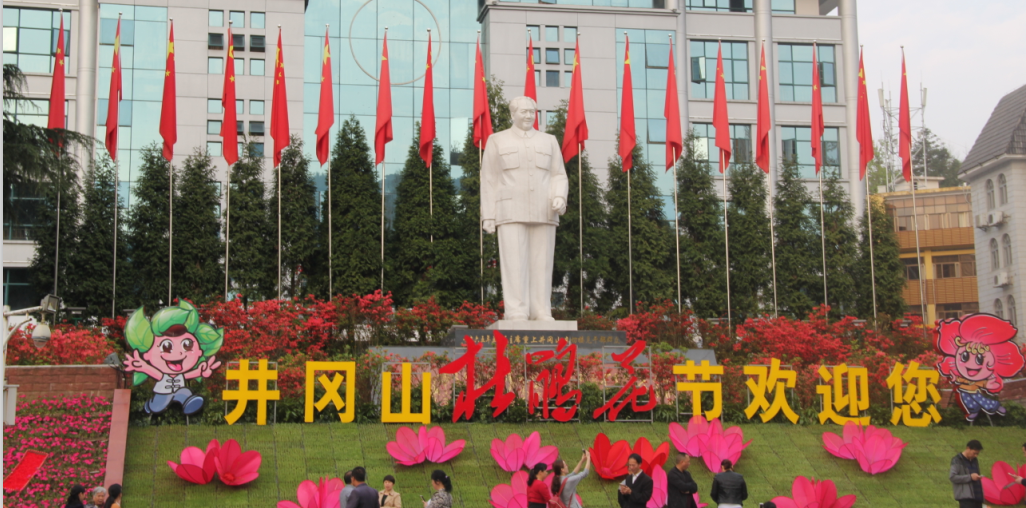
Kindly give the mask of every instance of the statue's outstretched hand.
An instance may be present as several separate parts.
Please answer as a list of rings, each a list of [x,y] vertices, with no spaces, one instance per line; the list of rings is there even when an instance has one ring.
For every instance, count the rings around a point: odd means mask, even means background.
[[[553,199],[552,206],[552,210],[556,212],[559,215],[563,215],[566,211],[566,202],[565,198],[561,197],[557,197]]]
[[[482,228],[486,233],[490,234],[494,233],[496,229],[495,222],[493,219],[487,219],[482,222]]]

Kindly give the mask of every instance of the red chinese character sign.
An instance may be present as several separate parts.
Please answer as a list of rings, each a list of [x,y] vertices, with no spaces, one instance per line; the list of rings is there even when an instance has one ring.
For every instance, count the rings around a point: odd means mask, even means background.
[[[467,350],[461,357],[439,369],[439,374],[456,374],[466,369],[466,389],[458,395],[454,405],[453,422],[457,422],[463,416],[469,421],[476,412],[476,401],[490,389],[495,388],[495,393],[490,405],[494,409],[492,417],[496,417],[504,412],[512,403],[515,397],[514,393],[506,391],[506,377],[511,373],[510,363],[505,351],[509,340],[501,333],[495,330],[495,367],[491,378],[478,388],[476,381],[477,355],[483,348],[482,344],[476,342],[467,335],[464,339]]]
[[[646,341],[637,341],[621,353],[615,353],[610,356],[626,373],[627,377],[625,382],[617,393],[602,406],[593,411],[593,418],[598,419],[604,412],[608,421],[615,422],[620,411],[629,403],[635,413],[653,410],[658,402],[651,382],[647,386],[639,386],[637,374],[633,362],[646,348]],[[639,398],[645,395],[647,390],[648,402],[639,403]],[[603,371],[603,376],[607,375]]]
[[[556,351],[542,351],[527,353],[525,358],[528,369],[541,366],[548,362],[555,362],[541,369],[529,384],[528,405],[529,414],[535,415],[539,408],[542,418],[565,422],[575,418],[582,396],[581,390],[567,390],[575,370],[577,355],[577,345],[569,344],[565,338],[560,338]],[[550,406],[551,400],[555,406]],[[565,406],[572,401],[571,406]]]
[[[968,421],[972,422],[983,412],[989,415],[995,414],[1003,416],[1006,412],[998,397],[1004,386],[1004,379],[1014,376],[1022,370],[1026,361],[1013,339],[1018,331],[1010,322],[989,314],[973,314],[957,319],[947,319],[940,322],[935,330],[937,350],[944,356],[937,366],[942,375],[946,376],[957,390],[959,401]]]

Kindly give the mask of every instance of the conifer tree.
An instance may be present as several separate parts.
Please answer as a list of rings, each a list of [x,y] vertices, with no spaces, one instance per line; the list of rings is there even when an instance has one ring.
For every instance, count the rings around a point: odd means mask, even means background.
[[[143,306],[150,309],[169,304],[168,297],[169,221],[169,175],[172,170],[168,161],[163,158],[161,147],[154,143],[144,147],[140,154],[142,163],[139,168],[139,176],[132,185],[133,201],[122,231],[127,230],[127,240],[129,265],[125,271],[118,267],[118,294],[126,294],[127,298],[117,300],[118,313],[125,309]],[[175,188],[179,185],[176,178]]]
[[[828,295],[828,302],[831,308],[831,316],[835,318],[856,313],[856,302],[857,294],[854,274],[858,257],[858,241],[853,224],[854,211],[847,193],[835,174],[826,180],[824,190],[824,215]]]
[[[112,312],[111,301],[112,296],[115,199],[115,171],[113,163],[105,153],[102,158],[92,163],[85,173],[83,184],[82,218],[73,250],[68,271],[72,286],[64,299],[68,306],[85,307],[83,317],[92,318],[111,317]],[[128,267],[125,234],[118,234],[118,266],[123,269]],[[118,301],[124,298],[125,280],[119,286]],[[128,196],[120,196],[122,203]],[[123,207],[118,213],[124,217]]]
[[[608,237],[605,226],[608,219],[603,199],[602,189],[590,165],[586,152],[580,156],[580,180],[578,176],[578,156],[574,156],[565,166],[569,185],[566,213],[560,217],[560,224],[556,231],[556,243],[554,259],[553,288],[566,287],[565,309],[572,315],[580,313],[581,284],[581,228],[579,222],[579,205],[583,208],[584,294],[585,305],[592,307],[598,302],[602,280],[609,272]],[[555,136],[561,147],[565,132],[567,103],[564,99],[545,130]],[[583,182],[583,189],[580,185],[579,180]]]
[[[211,158],[205,149],[198,148],[186,158],[181,170],[176,175],[173,226],[173,296],[199,303],[224,297],[224,268],[223,264],[224,246],[221,236],[220,205],[220,190],[214,178],[214,169]]]
[[[872,208],[872,256],[875,262],[871,268],[870,261],[868,218],[865,213],[860,221],[860,232],[859,255],[855,271],[858,296],[857,308],[859,316],[867,319],[873,316],[872,272],[875,271],[877,309],[881,320],[902,317],[906,311],[907,305],[902,296],[903,289],[906,283],[903,265],[899,258],[899,244],[892,217],[887,213],[882,199],[874,196],[871,200]]]
[[[797,162],[792,159],[783,159],[774,204],[778,293],[779,312],[800,319],[804,319],[814,306],[822,303],[821,251],[818,233],[818,220],[814,221],[809,211],[812,199],[800,176]]]
[[[277,289],[274,285],[276,254],[276,237],[272,240],[272,227],[268,222],[266,195],[263,179],[263,156],[252,143],[246,143],[243,148],[240,160],[231,168],[229,201],[230,213],[225,215],[230,225],[227,232],[229,243],[229,264],[230,290],[240,295],[244,302],[248,302],[276,296]],[[275,268],[274,276],[270,273]]]
[[[772,281],[770,245],[770,225],[766,209],[767,191],[765,184],[765,174],[757,167],[751,164],[736,164],[731,167],[728,191],[731,200],[728,209],[728,217],[730,229],[731,301],[733,317],[741,321],[765,313],[766,302],[772,311]]]
[[[72,278],[77,275],[69,271],[70,263],[78,236],[78,225],[80,221],[80,189],[77,174],[77,165],[65,148],[61,148],[62,156],[53,161],[48,177],[53,180],[36,187],[42,198],[36,209],[39,226],[30,230],[30,238],[37,244],[29,269],[30,279],[39,294],[55,293],[59,296],[67,296],[74,287]],[[55,260],[57,269],[58,285],[54,288]],[[60,210],[59,215],[59,241],[58,238],[58,201]]]
[[[672,229],[663,214],[661,198],[655,184],[655,175],[650,165],[644,160],[640,146],[636,146],[633,153],[634,167],[630,170],[632,259],[629,263],[628,220],[628,173],[621,171],[621,159],[617,156],[610,158],[608,168],[609,189],[605,196],[609,206],[608,226],[609,234],[609,273],[605,281],[607,292],[602,295],[603,308],[608,308],[618,300],[621,306],[630,309],[630,277],[633,271],[633,301],[653,302],[673,297],[674,276],[670,271],[673,266],[673,253],[674,245]]]
[[[679,163],[677,172],[679,225],[682,298],[685,304],[690,306],[697,316],[703,318],[726,316],[726,290],[724,236],[722,220],[723,212],[722,202],[714,187],[714,179],[709,164],[699,159],[694,147],[697,138],[692,131],[684,143],[685,151]]]
[[[277,248],[279,216],[279,199],[278,192],[280,187],[281,291],[283,298],[303,297],[308,291],[308,272],[311,268],[317,245],[317,222],[316,189],[309,168],[310,159],[304,154],[302,140],[294,135],[289,146],[283,150],[280,165],[274,172],[273,186],[268,195],[267,211],[272,233],[271,265],[272,295],[277,296],[278,260]]]
[[[334,293],[347,296],[353,294],[366,295],[379,288],[381,267],[379,250],[380,238],[380,203],[381,197],[380,184],[364,129],[354,115],[343,123],[336,140],[329,168],[331,179],[332,272],[332,285]],[[325,218],[320,224],[319,242],[326,246],[328,242],[328,222]],[[320,292],[327,293],[328,283],[325,266],[325,274],[318,283],[324,287]],[[322,217],[328,218],[328,204],[326,198],[322,203]],[[319,255],[327,260],[327,247]]]

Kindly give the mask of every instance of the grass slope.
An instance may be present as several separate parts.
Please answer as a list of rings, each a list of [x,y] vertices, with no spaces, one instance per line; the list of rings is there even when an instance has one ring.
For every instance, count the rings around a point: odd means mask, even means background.
[[[499,468],[490,455],[490,440],[516,432],[524,436],[535,430],[542,432],[542,445],[557,445],[562,455],[573,465],[599,432],[604,432],[613,440],[633,441],[643,435],[655,445],[668,440],[667,424],[537,424],[525,425],[443,424],[447,440],[465,439],[467,448],[447,465],[423,464],[413,467],[396,466],[384,445],[394,437],[398,424],[282,424],[272,425],[130,427],[124,482],[126,507],[274,507],[279,500],[295,500],[296,487],[302,480],[342,476],[345,470],[360,465],[366,466],[372,487],[380,488],[381,478],[388,473],[397,477],[396,490],[404,494],[407,506],[415,507],[420,494],[429,495],[429,473],[436,468],[445,469],[454,480],[455,507],[488,508],[490,488],[500,483],[508,483],[510,475]],[[799,475],[834,480],[840,495],[857,494],[857,507],[933,507],[952,504],[948,470],[950,458],[961,450],[970,438],[980,439],[985,447],[980,461],[986,476],[996,459],[1015,464],[1023,463],[1021,447],[1026,435],[1021,428],[969,428],[891,429],[908,444],[896,468],[874,477],[862,472],[855,461],[838,460],[823,450],[821,436],[826,431],[840,433],[840,426],[792,426],[777,424],[742,425],[746,439],[753,440],[735,469],[747,477],[751,507],[778,495],[790,496],[792,480]],[[238,439],[244,450],[255,449],[264,454],[260,477],[249,485],[234,489],[216,481],[204,486],[191,485],[178,478],[166,464],[169,460],[177,462],[184,446],[204,447],[212,439]],[[616,482],[604,481],[592,472],[577,489],[587,507],[616,507]],[[707,503],[712,476],[701,460],[693,460],[691,470],[700,487],[703,499]]]

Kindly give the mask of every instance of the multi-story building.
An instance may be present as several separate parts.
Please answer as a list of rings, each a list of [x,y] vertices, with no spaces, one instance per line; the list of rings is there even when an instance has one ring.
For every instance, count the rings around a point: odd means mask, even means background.
[[[978,286],[981,311],[992,313],[1018,324],[1017,318],[1023,313],[1022,302],[1026,301],[1023,281],[1018,278],[1026,245],[1026,147],[1026,84],[1003,97],[998,103],[961,167],[959,177],[973,186],[975,246],[978,252],[986,253],[979,269]]]
[[[647,159],[659,168],[664,162],[664,101],[669,50],[672,35],[682,116],[698,136],[697,151],[714,165],[718,162],[711,119],[717,43],[722,41],[735,161],[752,160],[760,50],[765,40],[770,97],[773,104],[772,159],[795,155],[812,190],[816,188],[810,145],[812,44],[817,41],[826,128],[824,140],[826,172],[844,180],[858,215],[865,207],[865,189],[858,180],[855,133],[858,51],[856,0],[556,0],[537,3],[455,0],[116,0],[78,0],[64,5],[68,46],[67,127],[95,136],[103,132],[115,27],[121,12],[124,78],[119,157],[120,193],[131,208],[142,147],[159,140],[158,127],[166,42],[170,19],[175,24],[179,126],[175,163],[199,148],[214,154],[220,182],[225,180],[227,167],[220,155],[222,66],[236,65],[239,132],[261,144],[269,122],[276,27],[281,26],[291,128],[313,155],[324,32],[327,28],[331,48],[336,115],[332,136],[351,114],[372,138],[382,39],[388,26],[394,137],[385,156],[386,198],[392,194],[419,120],[428,29],[433,41],[435,102],[439,142],[450,158],[454,177],[463,174],[455,155],[461,148],[472,112],[474,58],[479,29],[487,73],[503,81],[507,99],[522,94],[529,30],[535,40],[539,104],[543,122],[568,94],[574,43],[580,33],[585,104],[591,135],[587,149],[600,180],[605,180],[605,162],[615,154],[625,37],[630,36],[638,138]],[[60,5],[45,0],[12,0],[4,3],[4,62],[18,64],[28,77],[28,95],[39,109],[18,106],[13,114],[24,121],[45,122]],[[4,224],[4,298],[28,289],[26,271],[34,247],[28,239],[32,224]],[[668,217],[672,216],[672,175],[657,171]],[[225,62],[227,21],[233,21],[235,62]],[[318,169],[319,186],[324,189],[324,171]]]
[[[908,183],[901,179],[893,184],[894,192],[882,192],[872,197],[883,200],[888,214],[892,217],[897,235],[901,260],[904,265],[906,282],[903,293],[908,313],[922,316],[925,322],[931,324],[940,319],[953,318],[979,311],[977,284],[977,269],[972,226],[972,195],[969,187],[939,188],[942,177],[916,177],[915,208]],[[885,191],[887,186],[881,186],[880,190]],[[915,258],[918,249],[919,261]]]

